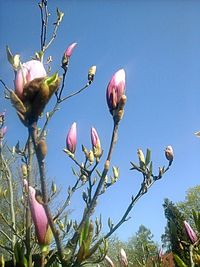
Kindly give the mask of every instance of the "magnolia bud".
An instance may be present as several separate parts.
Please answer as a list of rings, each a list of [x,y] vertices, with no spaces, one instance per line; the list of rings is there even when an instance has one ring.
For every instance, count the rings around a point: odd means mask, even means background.
[[[39,156],[40,160],[44,161],[43,160],[45,159],[47,152],[47,148],[46,141],[43,139],[41,139],[38,144],[37,147],[37,152]]]
[[[24,164],[21,165],[21,171],[24,179],[25,178],[27,177],[27,166]]]
[[[145,164],[145,158],[142,150],[140,149],[138,149],[137,152],[139,160],[140,165],[141,169]]]
[[[55,183],[53,182],[52,181],[51,190],[54,195],[57,191],[57,188]]]
[[[77,130],[76,123],[74,122],[71,127],[67,135],[66,142],[67,149],[72,153],[74,154],[76,149],[77,137]]]
[[[101,145],[99,137],[95,128],[93,126],[91,129],[91,141],[93,149],[94,156],[99,159],[101,157],[102,153]]]
[[[174,157],[173,149],[172,146],[167,146],[165,150],[165,155],[168,161],[169,161],[169,165],[171,165]]]
[[[94,154],[92,150],[91,149],[88,153],[88,159],[91,164],[94,162]]]
[[[123,248],[120,250],[119,259],[122,267],[124,267],[128,266],[128,262],[126,254]]]
[[[198,239],[197,235],[196,234],[192,228],[189,223],[186,222],[188,221],[184,221],[184,224],[185,230],[188,236],[192,243],[195,243]]]
[[[118,179],[119,177],[119,168],[113,166],[112,171],[113,169],[113,174],[115,179]]]
[[[77,43],[72,43],[66,50],[63,56],[62,61],[62,68],[66,70],[67,70],[68,65],[69,61],[69,59],[71,56],[74,48],[76,47]]]
[[[109,258],[106,254],[105,258],[105,262],[106,261],[109,267],[115,267],[114,263],[113,262],[110,258],[110,256]]]
[[[104,167],[105,170],[108,170],[110,166],[110,161],[108,160],[106,160]]]
[[[94,77],[96,73],[96,66],[93,66],[89,69],[88,74],[88,80],[90,84],[94,79]]]
[[[121,98],[125,91],[125,73],[124,69],[121,69],[115,73],[109,83],[107,87],[106,97],[108,106],[111,114],[113,115],[113,111],[117,109]]]

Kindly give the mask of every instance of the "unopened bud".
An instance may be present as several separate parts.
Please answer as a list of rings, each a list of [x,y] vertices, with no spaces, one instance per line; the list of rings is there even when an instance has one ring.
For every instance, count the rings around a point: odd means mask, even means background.
[[[141,169],[145,164],[145,158],[142,150],[140,149],[138,149],[137,152],[139,160],[140,165]]]
[[[197,242],[198,238],[195,232],[192,228],[189,223],[186,222],[188,221],[184,221],[184,224],[185,230],[189,238],[193,244],[196,242]]]
[[[99,159],[101,157],[102,153],[101,145],[99,137],[97,132],[95,128],[93,126],[91,129],[91,140],[93,151],[95,158]]]
[[[104,179],[104,180],[105,185],[108,181],[108,176],[106,175]]]
[[[119,177],[119,168],[113,166],[112,171],[113,169],[113,174],[115,179],[118,179]]]
[[[37,152],[40,158],[40,160],[44,160],[46,156],[47,152],[47,148],[46,141],[43,139],[41,139],[38,144],[37,148]]]
[[[89,70],[88,73],[88,79],[89,83],[93,82],[95,74],[96,74],[96,66],[92,66]]]
[[[168,161],[169,161],[169,165],[171,165],[174,157],[174,154],[172,146],[167,146],[165,150],[165,155]]]
[[[57,188],[55,183],[53,182],[52,181],[51,190],[54,195],[57,191]]]
[[[126,254],[123,248],[120,250],[119,258],[121,266],[124,267],[128,266],[128,262]]]
[[[82,183],[84,183],[88,180],[87,179],[86,175],[81,175],[81,179]]]
[[[26,178],[27,176],[27,166],[24,164],[21,165],[21,170],[23,178]]]
[[[115,267],[115,266],[112,260],[106,255],[105,258],[105,260],[109,267]]]
[[[105,163],[104,167],[107,171],[108,170],[110,165],[110,161],[108,159]]]
[[[92,150],[90,150],[88,154],[88,159],[91,164],[94,162],[94,154]]]

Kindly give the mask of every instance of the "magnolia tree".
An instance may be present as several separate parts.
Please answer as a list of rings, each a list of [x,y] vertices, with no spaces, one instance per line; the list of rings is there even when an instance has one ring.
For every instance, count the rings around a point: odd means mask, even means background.
[[[22,62],[19,54],[13,54],[7,46],[7,58],[13,69],[14,79],[14,90],[9,88],[1,78],[1,83],[5,90],[5,94],[15,109],[21,123],[27,129],[28,137],[23,148],[17,144],[11,151],[12,155],[22,162],[20,173],[23,196],[21,212],[22,216],[17,219],[15,209],[15,202],[14,177],[4,152],[6,147],[5,141],[6,135],[6,113],[0,113],[0,150],[1,178],[6,181],[8,193],[3,198],[9,205],[9,215],[1,211],[0,215],[2,223],[7,226],[0,231],[6,241],[0,245],[10,256],[5,261],[2,254],[1,259],[1,266],[80,266],[88,264],[98,264],[106,257],[108,249],[107,240],[121,225],[129,219],[129,214],[137,201],[145,194],[154,183],[162,177],[172,164],[173,158],[173,149],[169,145],[164,152],[168,163],[166,167],[160,167],[156,174],[154,173],[150,150],[148,148],[145,156],[142,150],[138,149],[138,163],[131,162],[131,170],[136,171],[142,175],[141,185],[136,195],[130,196],[130,204],[124,208],[124,212],[115,224],[109,219],[108,224],[109,228],[108,232],[102,231],[102,222],[101,217],[95,219],[95,210],[98,203],[97,201],[102,195],[107,194],[107,189],[117,182],[119,175],[119,168],[110,166],[111,158],[117,141],[118,129],[123,118],[126,101],[125,89],[126,85],[125,78],[125,72],[123,68],[117,71],[108,83],[106,94],[108,113],[113,123],[112,137],[108,148],[101,148],[101,141],[95,128],[91,128],[91,149],[82,146],[83,159],[80,163],[76,156],[77,130],[76,122],[73,123],[67,135],[65,152],[75,166],[73,173],[77,179],[73,185],[68,185],[68,194],[59,209],[51,209],[49,205],[56,193],[56,186],[53,182],[50,193],[45,172],[47,148],[46,139],[48,138],[46,129],[50,121],[62,103],[83,91],[93,83],[96,71],[96,66],[92,66],[88,72],[88,79],[83,87],[69,95],[65,95],[65,80],[76,43],[72,43],[66,50],[62,58],[61,66],[62,74],[59,75],[60,71],[51,74],[44,67],[43,62],[49,47],[56,37],[57,31],[64,15],[58,8],[57,17],[51,37],[48,41],[47,34],[48,20],[49,14],[47,0],[42,0],[39,4],[41,16],[41,48],[30,61]],[[78,190],[84,204],[84,208],[80,221],[68,220],[63,214],[69,210],[71,197]],[[54,102],[53,110],[47,112],[44,123],[39,119],[51,97]],[[35,188],[35,179],[32,169],[34,159],[36,158],[40,184]],[[120,262],[124,266],[128,265],[125,252],[121,250]],[[52,57],[47,57],[49,63]],[[103,166],[102,170],[98,169]]]

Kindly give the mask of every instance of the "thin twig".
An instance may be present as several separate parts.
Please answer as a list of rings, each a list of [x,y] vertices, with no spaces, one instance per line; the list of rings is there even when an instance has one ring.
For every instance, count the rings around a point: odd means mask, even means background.
[[[72,93],[65,97],[61,99],[60,98],[60,102],[62,102],[80,93],[87,88],[90,84],[89,81],[84,87],[77,91],[73,93]]]
[[[2,230],[0,230],[0,234],[1,233],[6,237],[8,241],[12,242],[12,239]]]

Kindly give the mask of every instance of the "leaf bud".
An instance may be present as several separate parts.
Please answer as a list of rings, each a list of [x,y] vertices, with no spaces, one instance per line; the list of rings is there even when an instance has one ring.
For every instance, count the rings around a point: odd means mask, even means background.
[[[88,159],[91,164],[94,162],[94,154],[92,150],[91,149],[88,153]]]
[[[169,165],[171,165],[174,157],[174,154],[172,146],[167,146],[165,150],[165,154],[166,158],[169,162]]]
[[[57,191],[57,188],[55,183],[53,182],[52,181],[51,190],[54,195]]]
[[[105,170],[108,170],[110,165],[110,161],[108,160],[106,160],[104,167]]]
[[[23,178],[26,178],[27,176],[27,168],[26,164],[22,164],[21,166],[21,170]]]
[[[119,168],[118,168],[114,166],[113,166],[112,170],[113,170],[114,179],[116,179],[116,181],[119,177]]]
[[[144,167],[145,163],[145,159],[143,151],[140,149],[138,149],[137,152],[139,160],[140,166],[142,169]]]
[[[37,152],[40,159],[42,162],[45,158],[47,153],[47,148],[46,141],[43,139],[41,139],[38,143],[37,148]]]
[[[89,85],[92,81],[93,82],[95,74],[96,74],[96,66],[92,66],[92,68],[91,66],[88,72],[88,77]]]

